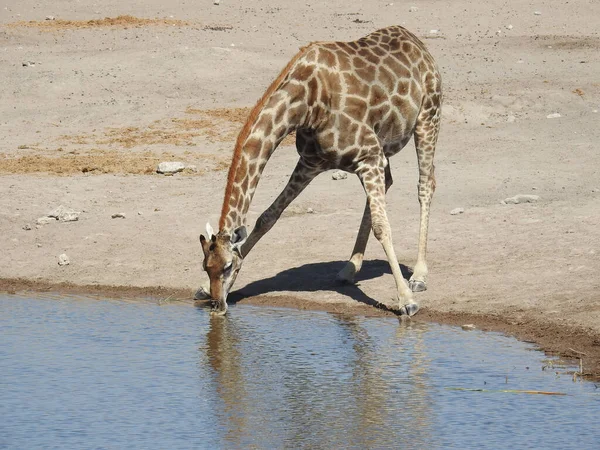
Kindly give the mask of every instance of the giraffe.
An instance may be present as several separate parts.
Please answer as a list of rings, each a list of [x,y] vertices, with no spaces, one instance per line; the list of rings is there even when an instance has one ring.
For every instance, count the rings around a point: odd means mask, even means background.
[[[396,286],[399,314],[413,316],[419,309],[412,293],[425,290],[427,273],[426,254],[430,205],[435,186],[433,159],[440,126],[442,96],[441,76],[432,56],[416,36],[401,26],[389,26],[352,42],[314,42],[300,49],[257,102],[237,138],[229,171],[217,234],[208,223],[205,236],[199,235],[204,256],[203,267],[210,282],[198,291],[196,298],[213,299],[213,313],[226,314],[226,300],[244,259],[263,235],[271,229],[285,209],[318,174],[333,168],[357,174],[366,194],[366,205],[350,259],[337,276],[338,280],[350,283],[361,268],[370,230],[382,245],[388,259]],[[385,195],[392,183],[389,159],[406,145],[414,136],[419,172],[417,191],[420,208],[420,221],[417,260],[409,282],[403,278],[392,242],[392,235],[387,215]],[[286,135],[296,131],[296,144],[299,160],[286,186],[270,206],[259,216],[251,233],[246,232],[246,216],[262,172],[270,156]]]

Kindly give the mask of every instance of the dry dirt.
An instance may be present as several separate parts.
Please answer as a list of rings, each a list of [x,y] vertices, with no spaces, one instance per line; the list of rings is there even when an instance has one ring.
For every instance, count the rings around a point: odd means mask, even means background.
[[[203,278],[198,237],[206,222],[217,223],[227,166],[235,137],[249,109],[298,48],[313,40],[350,40],[390,24],[402,24],[422,37],[439,63],[446,83],[443,125],[436,160],[437,185],[430,226],[429,290],[416,296],[424,309],[413,320],[434,320],[508,332],[566,356],[583,356],[584,372],[600,375],[600,159],[599,2],[592,0],[569,2],[492,0],[475,4],[470,1],[367,2],[334,0],[309,5],[276,0],[252,4],[173,1],[104,2],[56,0],[53,4],[24,0],[0,10],[0,232],[3,236],[0,269],[3,290],[61,290],[93,293],[188,298]],[[383,305],[392,305],[393,281],[381,247],[372,240],[358,286],[337,286],[332,279],[351,252],[365,199],[356,177],[335,181],[326,173],[315,180],[246,259],[231,301],[372,314],[390,314]],[[418,215],[415,150],[411,144],[391,161],[395,183],[388,196],[396,250],[402,264],[411,268],[416,254]],[[250,224],[283,188],[297,158],[289,138],[269,161],[250,212]],[[61,204],[83,212],[77,222],[36,226],[34,221]],[[179,160],[198,168],[169,178],[153,173],[158,161]],[[540,195],[537,204],[502,205],[500,200],[518,194]],[[72,264],[58,267],[57,256],[67,252]],[[457,207],[465,208],[463,214],[449,215]],[[120,211],[126,219],[110,218]]]

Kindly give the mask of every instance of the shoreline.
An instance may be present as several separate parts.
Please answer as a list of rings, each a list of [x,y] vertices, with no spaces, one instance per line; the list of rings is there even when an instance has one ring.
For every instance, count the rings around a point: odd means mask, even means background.
[[[582,327],[570,326],[559,327],[548,321],[528,319],[516,320],[494,314],[477,314],[449,311],[440,311],[424,306],[411,320],[430,322],[453,326],[472,324],[479,330],[489,332],[499,332],[522,341],[536,344],[540,350],[549,355],[576,362],[581,358],[583,362],[583,375],[576,375],[588,381],[600,381],[600,334]],[[116,299],[151,299],[188,302],[200,306],[209,302],[193,300],[194,290],[179,288],[171,288],[159,286],[136,286],[126,285],[120,286],[96,284],[92,285],[81,285],[65,282],[53,282],[20,278],[0,278],[0,291],[12,295],[30,292],[39,293],[49,292],[63,294],[94,295]],[[245,297],[238,291],[232,293],[230,305],[240,303],[257,306],[270,306],[372,317],[390,317],[396,315],[393,311],[384,307],[380,308],[358,302],[352,304],[337,302],[319,303],[288,295],[259,295]]]

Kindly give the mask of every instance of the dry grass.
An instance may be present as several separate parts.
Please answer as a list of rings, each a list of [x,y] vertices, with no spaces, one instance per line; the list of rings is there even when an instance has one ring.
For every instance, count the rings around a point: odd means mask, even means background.
[[[36,28],[41,30],[52,31],[98,28],[136,28],[161,25],[165,26],[178,26],[180,27],[189,25],[189,23],[183,20],[155,18],[151,19],[145,18],[139,18],[129,15],[121,15],[113,18],[107,17],[102,19],[82,20],[64,20],[26,21],[21,21],[8,24],[9,27],[17,28],[19,27]]]
[[[79,173],[100,174],[104,173],[135,174],[150,174],[155,172],[157,164],[162,161],[182,159],[171,153],[157,152],[151,148],[158,145],[162,151],[166,147],[195,147],[201,144],[202,139],[209,142],[222,142],[230,144],[231,152],[239,131],[245,122],[250,112],[251,108],[222,108],[203,110],[187,107],[185,117],[154,121],[145,127],[133,127],[107,128],[103,131],[72,135],[62,135],[58,140],[60,147],[52,150],[32,144],[19,146],[19,150],[34,150],[35,154],[12,156],[0,153],[0,172],[17,174],[34,173],[47,173],[57,175],[67,175]],[[184,160],[199,167],[197,174],[227,170],[230,162],[230,151],[218,155],[204,154],[200,155],[194,151],[184,151]],[[295,136],[291,135],[283,141],[282,145],[293,145]]]

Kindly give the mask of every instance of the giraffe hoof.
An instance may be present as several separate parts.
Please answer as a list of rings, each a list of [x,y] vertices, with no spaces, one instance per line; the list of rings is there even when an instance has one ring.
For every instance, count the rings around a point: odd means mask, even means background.
[[[207,300],[211,298],[210,295],[209,289],[207,289],[203,286],[201,286],[196,292],[194,296],[194,300]]]
[[[409,282],[409,286],[413,293],[414,292],[422,292],[427,290],[427,287],[425,281],[411,280]]]
[[[399,311],[399,315],[402,316],[406,316],[411,317],[415,315],[419,310],[419,308],[418,304],[414,303],[410,303],[400,307]]]
[[[354,278],[357,271],[355,265],[349,261],[344,268],[336,274],[336,279],[338,282],[350,284],[354,284]]]

